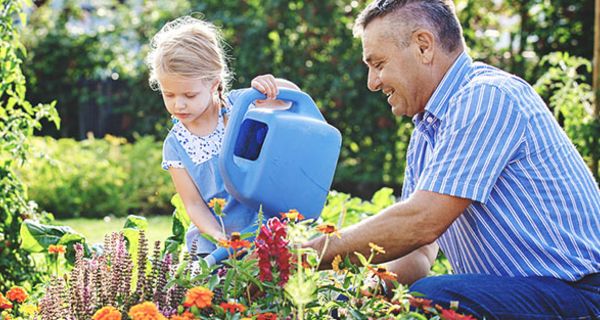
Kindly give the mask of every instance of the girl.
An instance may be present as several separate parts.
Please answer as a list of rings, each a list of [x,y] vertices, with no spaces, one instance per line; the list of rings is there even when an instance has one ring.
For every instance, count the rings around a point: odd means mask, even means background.
[[[150,72],[150,85],[155,90],[160,90],[167,110],[176,121],[164,141],[162,167],[169,171],[176,189],[182,199],[188,215],[193,222],[186,235],[186,244],[189,251],[193,242],[197,243],[197,253],[202,256],[211,252],[216,248],[211,242],[200,236],[203,232],[219,240],[228,238],[207,202],[214,198],[222,198],[226,200],[226,205],[222,210],[227,214],[222,218],[226,234],[241,230],[253,223],[257,213],[245,207],[227,193],[218,169],[218,158],[230,109],[242,90],[226,91],[231,77],[226,64],[226,58],[219,30],[210,23],[187,16],[167,23],[152,39],[150,52],[147,59]],[[252,87],[267,95],[267,100],[257,101],[256,105],[263,107],[283,107],[285,102],[274,99],[278,92],[278,86],[299,90],[295,84],[282,79],[277,79],[270,75],[263,75],[252,79]]]

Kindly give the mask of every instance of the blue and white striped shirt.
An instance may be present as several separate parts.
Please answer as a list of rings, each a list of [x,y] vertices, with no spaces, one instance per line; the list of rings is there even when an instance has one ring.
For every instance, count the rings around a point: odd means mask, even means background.
[[[404,200],[415,190],[426,190],[473,200],[474,201],[437,241],[456,273],[477,273],[507,276],[548,276],[568,280],[576,280],[590,273],[600,272],[600,192],[591,173],[573,145],[555,120],[543,101],[528,83],[519,78],[482,63],[473,63],[468,54],[462,53],[450,68],[426,105],[425,111],[414,116],[413,121],[415,125],[407,154],[407,165],[403,190]]]

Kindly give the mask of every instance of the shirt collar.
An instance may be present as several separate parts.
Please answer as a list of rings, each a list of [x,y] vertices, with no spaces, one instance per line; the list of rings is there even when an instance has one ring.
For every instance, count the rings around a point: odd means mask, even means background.
[[[425,111],[440,119],[446,113],[449,99],[457,90],[463,82],[464,77],[470,69],[472,64],[472,60],[466,52],[462,52],[456,59],[452,66],[448,70],[425,106]],[[422,114],[417,114],[413,119],[414,122],[418,121],[422,118]]]

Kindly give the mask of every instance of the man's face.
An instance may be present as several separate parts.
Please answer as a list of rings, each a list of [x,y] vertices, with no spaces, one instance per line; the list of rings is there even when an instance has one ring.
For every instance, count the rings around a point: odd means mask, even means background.
[[[395,37],[400,37],[408,35],[404,30],[391,30],[388,22],[385,17],[375,19],[367,26],[362,35],[363,53],[363,59],[368,67],[368,88],[372,91],[382,91],[388,98],[387,100],[392,109],[392,113],[397,116],[412,116],[423,111],[428,99],[426,87],[428,69],[421,63],[419,47],[412,39],[407,47],[401,47]]]

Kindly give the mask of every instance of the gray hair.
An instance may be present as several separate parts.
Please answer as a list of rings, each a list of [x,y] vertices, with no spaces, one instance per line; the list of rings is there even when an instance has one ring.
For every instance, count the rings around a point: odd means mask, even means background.
[[[359,15],[355,21],[353,31],[355,37],[360,37],[369,23],[377,18],[381,18],[391,14],[396,15],[390,21],[393,26],[397,27],[410,26],[408,33],[419,27],[428,27],[434,32],[436,39],[444,50],[449,53],[455,50],[464,43],[461,26],[455,13],[455,9],[452,0],[375,0],[368,5]],[[400,46],[407,46],[410,42],[408,38],[410,33],[399,40]],[[398,30],[389,30],[390,35],[398,38],[397,34]]]

